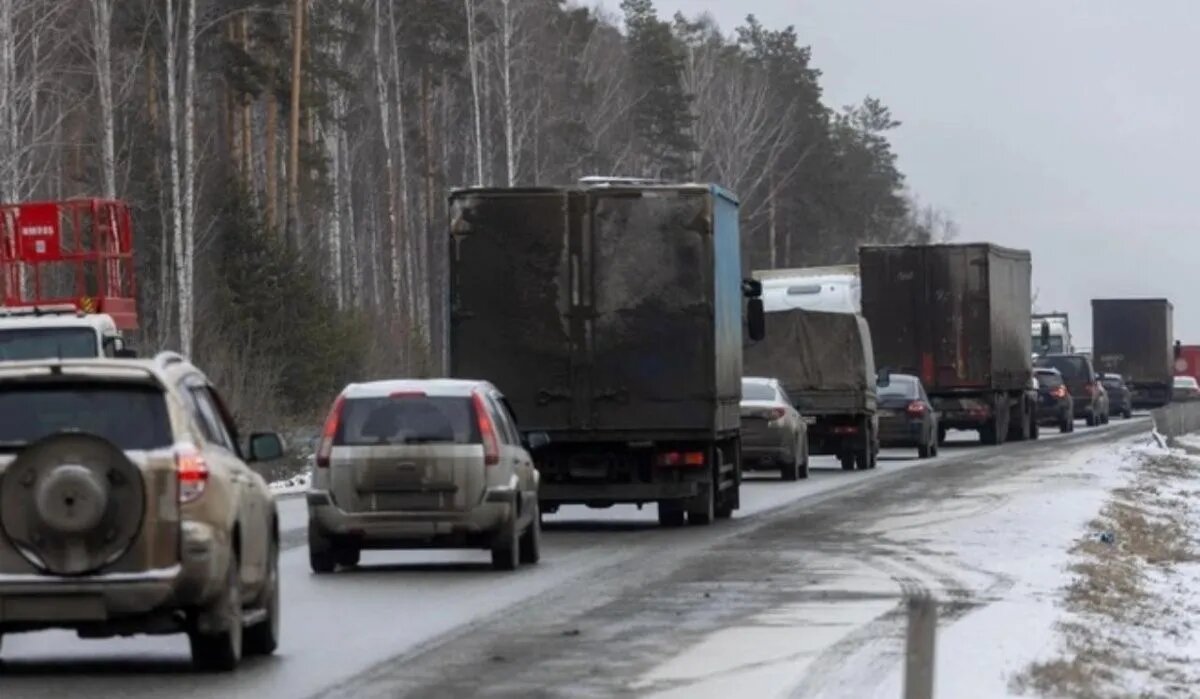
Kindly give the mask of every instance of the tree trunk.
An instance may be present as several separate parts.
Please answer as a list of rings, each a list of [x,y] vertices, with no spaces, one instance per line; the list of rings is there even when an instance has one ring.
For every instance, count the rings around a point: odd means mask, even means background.
[[[506,185],[512,187],[516,181],[517,157],[515,146],[514,104],[511,79],[512,67],[512,46],[514,31],[511,7],[511,0],[501,0],[502,10],[502,27],[501,31],[502,49],[502,79],[504,94],[504,126],[506,157]]]
[[[180,349],[186,351],[185,335],[190,344],[190,334],[185,334],[187,296],[185,292],[187,277],[185,270],[184,226],[182,213],[183,205],[179,150],[179,117],[178,113],[177,66],[178,38],[175,15],[175,0],[164,0],[166,18],[165,27],[165,46],[166,52],[165,69],[167,81],[169,169],[171,196],[173,265],[175,273],[177,328]]]
[[[278,183],[279,165],[277,153],[278,125],[278,101],[273,83],[266,93],[265,155],[265,215],[268,231],[272,233],[277,233],[278,217],[277,213],[278,197]]]
[[[288,199],[287,210],[289,238],[298,250],[300,243],[299,190],[299,159],[301,127],[301,102],[304,12],[306,0],[293,0],[291,88],[289,139],[288,189],[287,193]]]
[[[414,249],[414,228],[411,224],[408,177],[407,128],[405,122],[404,97],[404,78],[399,60],[398,35],[393,2],[388,9],[388,31],[392,38],[390,56],[391,78],[395,88],[394,92],[397,146],[399,159],[398,188],[397,237],[394,242],[403,256],[400,268],[402,283],[402,299],[396,302],[396,310],[402,312],[403,322],[412,324],[417,316],[415,300],[419,292],[418,282],[421,278],[421,261]]]
[[[252,117],[252,103],[249,95],[239,95],[241,126],[241,167],[246,186],[246,190],[252,201],[257,198],[257,189],[255,182]],[[241,49],[248,54],[251,52],[249,33],[248,14],[243,12],[239,19],[239,38]]]
[[[467,22],[467,37],[468,49],[467,56],[473,101],[473,109],[475,148],[475,184],[480,186],[483,182],[483,145],[481,116],[478,60],[475,37],[475,9],[473,0],[464,0]]]
[[[194,278],[196,165],[195,160],[195,105],[196,79],[196,4],[198,0],[188,0],[188,12],[185,51],[186,68],[184,90],[183,145],[183,256],[185,277],[184,284],[179,293],[181,304],[181,331],[180,336],[181,352],[186,356],[190,356],[193,348],[194,314]]]
[[[375,0],[375,22],[373,38],[377,100],[379,104],[381,133],[386,173],[388,224],[388,230],[391,247],[389,257],[389,266],[391,281],[391,298],[393,311],[400,309],[402,300],[401,259],[397,205],[397,185],[393,159],[390,125],[391,120],[389,94],[387,83],[384,73],[384,56],[382,50],[381,34],[383,23],[381,0]]]
[[[93,19],[92,28],[102,135],[101,140],[102,155],[101,162],[103,197],[112,199],[116,197],[115,151],[114,138],[115,127],[111,69],[111,46],[112,0],[92,0]]]

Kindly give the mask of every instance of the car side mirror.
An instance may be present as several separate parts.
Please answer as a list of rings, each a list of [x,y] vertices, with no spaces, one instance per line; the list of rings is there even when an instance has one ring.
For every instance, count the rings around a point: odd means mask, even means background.
[[[525,440],[527,448],[531,451],[536,451],[544,448],[549,445],[551,441],[549,435],[544,432],[533,432],[528,434]]]
[[[283,439],[279,434],[272,432],[252,433],[249,439],[249,462],[265,462],[280,459],[285,455],[286,447]]]
[[[747,327],[749,338],[754,341],[760,341],[764,339],[766,334],[765,325],[765,312],[763,302],[761,298],[752,298],[747,301]]]

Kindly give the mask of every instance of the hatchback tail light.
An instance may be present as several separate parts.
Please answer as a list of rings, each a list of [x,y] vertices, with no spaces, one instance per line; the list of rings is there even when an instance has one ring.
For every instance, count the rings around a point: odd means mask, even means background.
[[[499,441],[495,427],[481,395],[477,392],[472,395],[472,400],[477,421],[478,428],[484,449],[484,460],[485,466],[492,466],[499,463]]]
[[[786,409],[779,407],[767,409],[760,414],[763,418],[771,422],[772,422],[782,419],[786,414]]]
[[[183,504],[193,502],[202,496],[206,489],[209,472],[207,465],[199,451],[192,444],[185,444],[177,447],[175,452],[176,470],[178,484],[179,502]]]
[[[914,400],[909,403],[906,409],[907,414],[913,417],[919,417],[923,416],[928,412],[928,408],[922,401]]]
[[[333,443],[339,428],[345,401],[344,395],[339,395],[335,401],[327,417],[323,427],[315,459],[317,468],[329,468]]]

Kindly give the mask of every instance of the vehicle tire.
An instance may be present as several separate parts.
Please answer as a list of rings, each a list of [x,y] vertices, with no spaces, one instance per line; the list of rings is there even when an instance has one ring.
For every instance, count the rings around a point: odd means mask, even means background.
[[[267,613],[266,619],[245,629],[243,641],[243,654],[249,656],[254,655],[263,656],[273,654],[278,646],[280,623],[280,605],[278,559],[279,552],[278,543],[273,538],[268,551],[268,579],[263,593],[259,600],[259,607]]]
[[[855,455],[851,452],[847,452],[839,455],[839,460],[843,471],[853,471],[855,467]]]
[[[781,480],[791,482],[798,480],[800,476],[800,458],[799,449],[794,446],[790,460],[781,466]]]
[[[537,564],[540,560],[541,522],[540,511],[535,501],[533,516],[525,531],[521,536],[519,547],[520,564]]]
[[[936,440],[931,443],[931,453],[933,457],[937,457],[940,452],[940,446]]]
[[[981,444],[990,445],[996,445],[1000,444],[998,437],[999,437],[994,421],[982,426],[979,431]]]
[[[193,664],[198,669],[211,672],[228,672],[234,670],[241,661],[243,648],[242,604],[240,586],[239,561],[234,553],[230,558],[224,589],[205,612],[225,617],[226,629],[214,632],[203,632],[196,628],[189,630],[189,639]]]
[[[1132,411],[1127,409],[1123,413],[1123,418],[1127,420],[1132,418]]]
[[[358,566],[361,558],[361,549],[356,546],[347,546],[336,548],[334,555],[337,565],[350,568]]]
[[[799,475],[800,479],[805,480],[810,477],[810,457],[806,446],[802,452],[802,460]]]
[[[715,508],[715,515],[717,519],[729,519],[731,518],[739,500],[739,493],[740,485],[735,485],[724,491],[718,499],[718,503]]]
[[[1037,419],[1036,408],[1032,408],[1029,414],[1030,428],[1029,434],[1031,440],[1037,441],[1040,437],[1040,426]]]
[[[684,525],[685,521],[685,511],[680,501],[658,501],[658,519],[660,526],[669,527],[679,527]]]
[[[947,440],[948,430],[949,429],[939,426],[938,430],[938,434],[937,441],[939,446],[945,444]]]
[[[1097,415],[1094,411],[1089,413],[1086,419],[1086,423],[1088,427],[1095,427],[1099,425],[1099,420]]]
[[[918,448],[918,459],[930,459],[933,455],[933,446],[927,442],[919,445]]]
[[[491,556],[493,568],[502,571],[513,571],[519,566],[520,558],[520,538],[517,533],[516,515],[514,513],[514,520],[503,524],[497,533],[491,547]]]
[[[715,502],[716,494],[710,491],[709,496],[706,500],[706,504],[698,509],[691,509],[687,510],[687,521],[689,525],[696,526],[704,526],[711,525],[715,518]]]
[[[333,572],[336,568],[337,564],[336,554],[333,543],[329,538],[322,535],[318,530],[314,522],[310,520],[308,528],[308,545],[311,571],[316,574],[325,574]]]

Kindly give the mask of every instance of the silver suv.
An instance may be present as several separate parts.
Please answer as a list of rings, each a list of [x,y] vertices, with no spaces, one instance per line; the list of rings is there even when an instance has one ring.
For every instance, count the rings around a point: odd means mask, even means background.
[[[357,566],[362,549],[489,548],[495,568],[510,571],[522,563],[536,563],[540,556],[539,475],[527,450],[522,445],[515,421],[504,397],[488,382],[440,379],[384,381],[350,385],[337,397],[325,423],[317,450],[308,498],[310,564],[315,573],[327,573],[339,566]]]

